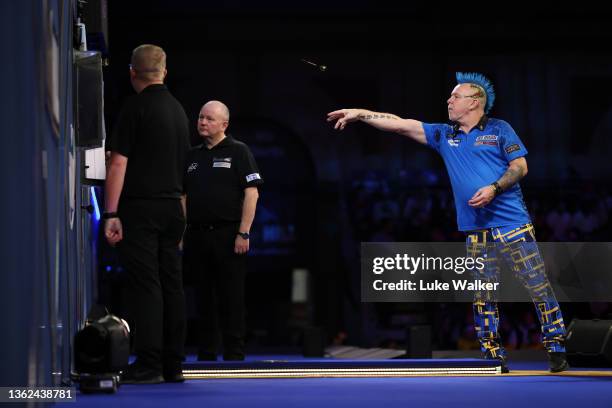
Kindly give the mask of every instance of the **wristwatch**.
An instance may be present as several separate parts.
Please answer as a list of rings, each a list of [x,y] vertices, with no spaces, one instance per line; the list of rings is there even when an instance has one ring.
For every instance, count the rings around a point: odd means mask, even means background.
[[[249,240],[249,236],[250,237],[248,232],[237,232],[237,236],[238,235],[242,238],[246,240]]]
[[[494,190],[494,196],[497,196],[503,192],[502,188],[500,186],[497,181],[496,181],[491,184],[493,186]]]
[[[115,218],[119,218],[119,217],[117,212],[104,212],[102,216],[102,219],[108,219]]]

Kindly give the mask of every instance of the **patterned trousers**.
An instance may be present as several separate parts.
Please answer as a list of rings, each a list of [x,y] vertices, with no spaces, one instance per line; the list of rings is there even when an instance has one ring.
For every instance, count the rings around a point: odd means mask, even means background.
[[[564,352],[565,328],[560,308],[546,274],[543,260],[536,243],[533,224],[527,224],[522,226],[501,227],[469,232],[466,240],[468,256],[485,258],[485,267],[475,272],[475,278],[487,282],[498,283],[501,263],[505,264],[528,291],[534,303],[541,327],[543,345],[548,352]],[[494,291],[488,292],[476,292],[473,304],[473,309],[476,333],[483,353],[488,358],[506,358],[506,353],[498,333],[499,321],[498,305]]]

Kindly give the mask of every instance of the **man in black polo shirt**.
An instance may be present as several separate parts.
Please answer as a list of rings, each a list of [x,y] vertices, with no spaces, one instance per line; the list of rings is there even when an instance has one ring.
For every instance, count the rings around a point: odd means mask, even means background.
[[[225,135],[229,120],[229,110],[222,102],[210,101],[202,107],[198,120],[198,131],[204,140],[203,144],[192,149],[187,158],[184,191],[186,195],[187,223],[184,248],[186,261],[197,276],[197,300],[200,320],[198,360],[216,360],[219,343],[219,325],[223,340],[223,360],[243,360],[245,327],[244,289],[246,269],[246,254],[249,249],[249,233],[255,214],[258,192],[257,186],[263,183],[253,156],[245,144]]]
[[[162,48],[152,45],[141,45],[133,51],[130,69],[131,83],[137,94],[129,99],[120,113],[110,144],[111,155],[108,166],[105,194],[105,237],[111,245],[117,245],[121,261],[127,272],[127,281],[134,337],[134,347],[137,360],[122,376],[123,383],[183,382],[181,362],[183,357],[186,319],[180,256],[178,246],[184,230],[185,220],[180,200],[184,173],[184,161],[189,148],[189,121],[181,105],[170,93],[163,83],[166,73],[166,56]]]

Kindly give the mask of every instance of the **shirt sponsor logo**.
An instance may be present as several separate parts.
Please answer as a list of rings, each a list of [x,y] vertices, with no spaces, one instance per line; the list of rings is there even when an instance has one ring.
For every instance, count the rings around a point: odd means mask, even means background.
[[[194,162],[190,164],[187,170],[187,173],[189,173],[196,170],[198,166],[198,163],[196,162]]]
[[[474,146],[480,146],[484,145],[493,146],[497,146],[498,142],[498,136],[496,135],[481,135],[483,136],[478,136],[475,141]]]
[[[214,157],[213,160],[215,162],[225,162],[230,163],[232,162],[232,158],[230,157],[220,158]]]
[[[476,138],[476,142],[483,141],[496,141],[498,140],[498,136],[496,135],[481,135]]]
[[[252,181],[255,180],[260,180],[261,178],[259,174],[260,173],[254,173],[247,175],[246,178],[247,183]]]
[[[458,147],[461,140],[459,137],[458,138],[455,132],[446,134],[446,138],[449,145],[450,146],[454,147]]]
[[[232,159],[231,157],[219,158],[214,157],[213,160],[213,168],[231,168],[231,163]]]
[[[506,147],[505,149],[506,153],[510,154],[511,153],[515,151],[517,151],[521,149],[521,147],[517,144],[513,144],[511,145]]]
[[[446,140],[448,141],[449,146],[455,147],[458,147],[460,142],[460,140],[459,139],[450,138]]]

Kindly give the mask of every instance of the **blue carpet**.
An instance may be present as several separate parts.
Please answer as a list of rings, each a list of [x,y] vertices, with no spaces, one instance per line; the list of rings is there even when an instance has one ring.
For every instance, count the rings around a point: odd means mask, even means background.
[[[424,407],[473,408],[482,404],[498,408],[543,406],[554,407],[577,407],[586,405],[590,408],[612,407],[612,381],[608,378],[534,377],[499,377],[444,378],[434,378],[308,379],[232,380],[187,381],[183,384],[168,384],[145,386],[123,385],[116,395],[78,395],[76,403],[57,405],[69,407],[79,406],[88,407],[224,407],[232,408],[243,407],[322,407],[353,408],[381,406],[390,407]]]
[[[116,395],[86,395],[78,394],[76,403],[56,404],[61,407],[188,407],[199,408],[226,407],[230,408],[247,407],[277,408],[300,407],[319,408],[326,407],[343,408],[386,407],[411,408],[416,407],[473,408],[479,406],[487,406],[499,408],[543,406],[553,408],[575,407],[602,408],[612,408],[612,377],[572,377],[538,376],[525,377],[498,376],[490,377],[367,378],[273,379],[191,380],[181,384],[139,385],[122,385]],[[510,362],[511,369],[545,370],[546,362]],[[269,358],[258,356],[249,360],[274,359],[283,359],[277,355]],[[286,357],[295,360],[295,355]]]

